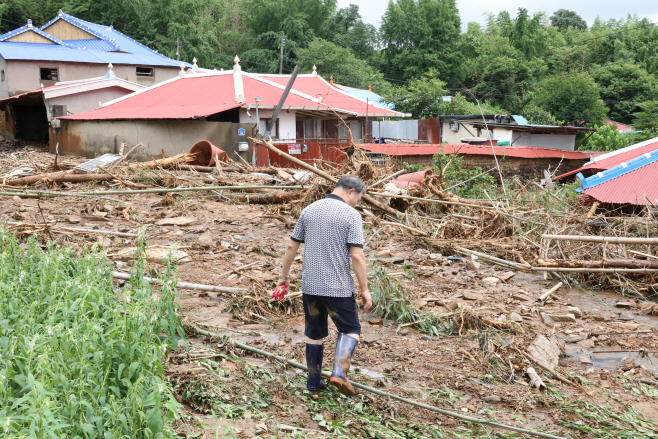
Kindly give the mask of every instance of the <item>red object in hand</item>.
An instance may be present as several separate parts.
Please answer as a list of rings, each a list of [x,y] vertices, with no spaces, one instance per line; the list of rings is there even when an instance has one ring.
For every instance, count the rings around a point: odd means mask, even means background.
[[[285,285],[278,285],[274,290],[272,294],[271,298],[278,301],[283,299],[286,293],[287,289]]]

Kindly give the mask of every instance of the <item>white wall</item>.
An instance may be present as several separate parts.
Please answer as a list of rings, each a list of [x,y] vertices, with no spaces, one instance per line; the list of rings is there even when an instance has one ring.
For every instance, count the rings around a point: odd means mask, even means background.
[[[373,120],[372,123],[372,138],[385,138],[411,140],[418,140],[418,120],[381,121]]]
[[[118,87],[110,87],[102,89],[87,91],[70,95],[51,98],[47,100],[47,105],[48,119],[51,120],[51,107],[54,105],[66,105],[66,109],[69,114],[76,114],[99,108],[99,102],[108,102],[131,93],[133,91]]]
[[[103,76],[108,72],[107,64],[76,63],[64,62],[36,61],[9,60],[5,69],[5,74],[8,85],[7,94],[0,94],[0,99],[40,88],[41,82],[46,86],[54,85],[57,81],[41,81],[40,76],[40,67],[58,68],[59,82],[86,79]],[[177,76],[180,71],[180,67],[154,67],[155,77],[136,77],[136,65],[114,65],[114,70],[116,77],[147,86],[152,85]]]
[[[499,141],[507,141],[514,142],[512,146],[533,146],[550,148],[568,150],[574,150],[576,134],[535,134],[525,133],[518,131],[503,129],[494,129],[494,138]]]
[[[450,128],[450,121],[443,121],[442,130],[442,141],[449,143],[461,143],[461,138],[472,137],[478,137],[477,129],[470,125],[459,123],[459,131],[452,131]],[[482,137],[489,139],[486,131],[482,131]],[[494,135],[491,139],[498,140]]]
[[[279,121],[279,139],[296,139],[296,114],[295,110],[281,110],[278,117]],[[240,123],[247,123],[256,124],[256,109],[253,104],[249,111],[251,118],[247,113],[246,107],[240,108],[239,115],[240,113]],[[274,110],[259,110],[258,115],[261,120],[268,119],[272,117]]]

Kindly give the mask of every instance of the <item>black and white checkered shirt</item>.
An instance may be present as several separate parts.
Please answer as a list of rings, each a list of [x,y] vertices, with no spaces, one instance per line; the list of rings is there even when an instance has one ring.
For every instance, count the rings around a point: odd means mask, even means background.
[[[363,247],[363,232],[361,215],[337,195],[329,194],[323,199],[315,202],[305,208],[302,212],[291,236],[292,240],[305,244],[302,272],[302,290],[304,294],[320,296],[339,297],[351,297],[355,290],[354,281],[350,273],[351,259],[350,246]]]

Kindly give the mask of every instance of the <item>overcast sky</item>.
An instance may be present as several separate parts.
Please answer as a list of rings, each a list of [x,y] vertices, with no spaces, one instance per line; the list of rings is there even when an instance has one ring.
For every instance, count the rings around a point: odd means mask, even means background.
[[[514,0],[509,0],[493,2],[489,0],[456,0],[463,26],[468,22],[475,21],[484,24],[483,12],[491,12],[495,14],[502,10],[508,10],[514,18],[518,7],[526,7],[531,14],[541,10],[545,11],[549,16],[555,11],[561,8],[574,10],[591,25],[597,15],[606,20],[612,18],[625,18],[629,13],[636,14],[641,17],[647,17],[658,23],[658,0],[628,0],[624,1],[614,0],[534,0],[530,1]],[[389,0],[338,0],[338,7],[345,7],[351,3],[359,5],[360,12],[365,21],[379,27],[381,20],[381,16],[385,11]]]

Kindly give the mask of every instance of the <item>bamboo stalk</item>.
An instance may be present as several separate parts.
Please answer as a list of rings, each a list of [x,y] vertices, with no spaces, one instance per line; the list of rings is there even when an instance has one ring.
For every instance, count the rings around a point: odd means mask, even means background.
[[[176,285],[177,288],[191,289],[196,290],[213,292],[224,293],[228,293],[243,292],[247,290],[242,288],[228,287],[214,286],[210,285],[189,283],[185,282],[178,282]],[[112,272],[113,277],[119,279],[126,280],[130,280],[131,276],[130,274],[117,272]],[[143,277],[144,280],[149,283],[153,283],[160,284],[162,283],[161,279],[152,278],[150,277]]]
[[[604,243],[627,244],[658,244],[658,238],[644,238],[622,237],[593,236],[581,235],[556,235],[544,234],[541,238],[548,239],[574,241]]]
[[[376,182],[367,187],[366,189],[370,189],[378,185],[379,184],[384,182],[406,171],[403,169]]]
[[[139,234],[114,231],[110,230],[92,229],[79,228],[59,226],[59,225],[54,224],[48,226],[54,231],[58,231],[54,229],[84,233],[94,234],[109,235],[114,236],[135,238],[139,236]],[[15,222],[8,221],[6,224],[10,225],[21,226],[41,226],[44,224],[35,224]]]
[[[384,397],[394,399],[401,402],[432,411],[440,413],[444,415],[470,422],[486,425],[493,427],[526,434],[541,437],[552,439],[566,439],[566,438],[536,431],[523,429],[483,419],[471,417],[452,412],[405,398],[401,397],[397,395],[385,392],[375,388],[351,381],[351,384],[355,387]],[[294,367],[302,370],[309,371],[305,365],[275,354],[255,348],[237,341],[233,340],[233,344],[237,347],[241,349],[281,361],[285,362]],[[204,330],[193,325],[190,325],[191,329],[202,335],[213,337],[222,337],[222,334],[214,333]],[[322,372],[323,376],[330,377],[330,372]]]
[[[472,250],[457,246],[454,246],[454,249],[462,253],[471,254],[479,257],[499,264],[504,266],[513,268],[521,270],[527,270],[531,268],[529,265],[527,266],[513,262],[508,261],[498,258],[482,253]]]
[[[603,273],[641,273],[658,272],[658,269],[652,268],[631,269],[627,268],[575,268],[553,267],[532,267],[531,269],[532,271],[553,272],[580,272]]]
[[[231,190],[273,189],[281,190],[284,189],[302,189],[302,186],[202,186],[200,187],[170,188],[161,188],[137,190],[101,191],[71,192],[34,191],[22,192],[0,192],[0,196],[18,196],[22,198],[35,198],[46,197],[69,196],[94,196],[117,195],[131,195],[152,193],[166,193],[204,191]]]
[[[560,282],[554,286],[541,295],[538,300],[542,302],[546,300],[549,296],[560,288],[563,284],[564,283]]]

